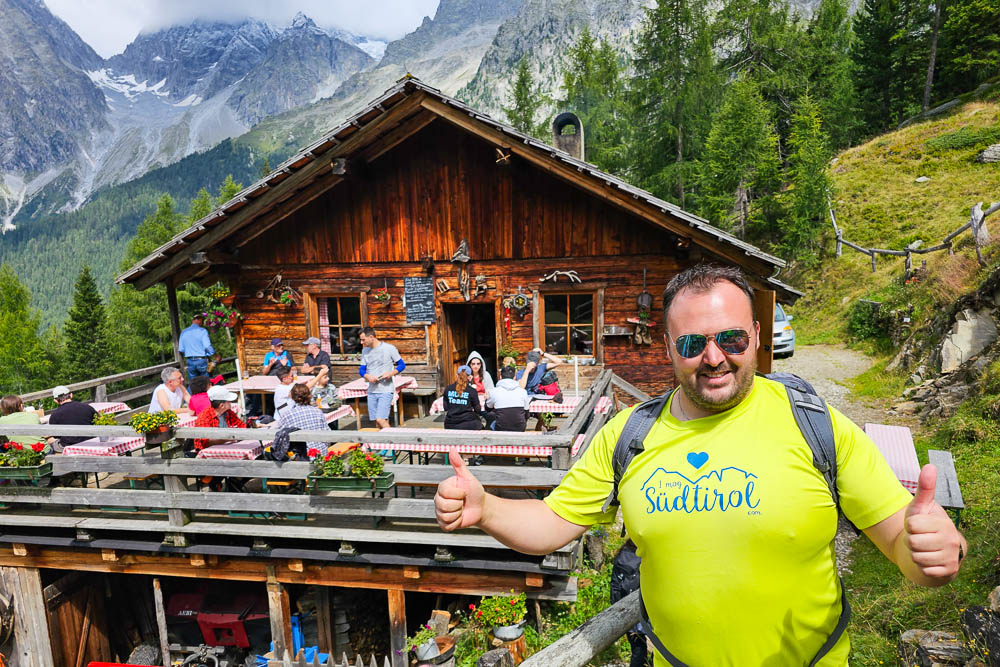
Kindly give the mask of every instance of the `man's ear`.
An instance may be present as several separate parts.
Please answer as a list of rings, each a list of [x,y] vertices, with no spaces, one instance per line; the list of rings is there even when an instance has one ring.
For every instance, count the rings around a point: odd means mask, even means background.
[[[754,322],[754,326],[756,334],[755,337],[756,341],[755,350],[759,350],[760,346],[760,322],[756,320]]]

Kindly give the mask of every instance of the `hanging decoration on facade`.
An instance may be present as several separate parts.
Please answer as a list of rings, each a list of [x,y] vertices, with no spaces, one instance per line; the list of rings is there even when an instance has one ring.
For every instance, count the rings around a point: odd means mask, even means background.
[[[458,288],[465,301],[471,301],[470,282],[468,263],[470,259],[468,244],[466,239],[463,238],[457,249],[450,259],[452,263],[458,263]]]
[[[539,282],[545,282],[550,280],[553,282],[558,282],[558,276],[566,276],[571,283],[581,283],[582,281],[575,270],[565,271],[559,270],[555,270],[539,279]]]
[[[256,293],[257,298],[264,298],[272,302],[287,306],[296,305],[300,305],[302,301],[302,296],[300,292],[292,287],[290,283],[283,280],[282,274],[278,273],[268,282],[264,288]]]
[[[431,275],[435,272],[434,257],[430,252],[426,254],[422,254],[420,258],[421,260],[421,266],[424,271],[427,275]]]
[[[487,278],[484,274],[480,274],[475,277],[475,287],[472,296],[474,298],[486,293],[488,291],[487,282]]]
[[[514,310],[519,319],[523,320],[531,306],[531,299],[529,295],[521,293],[519,288],[518,293],[506,297],[503,302],[503,306],[507,311]]]
[[[638,316],[634,321],[636,328],[633,337],[633,342],[637,345],[652,345],[652,338],[649,332],[651,324],[651,311],[653,304],[653,295],[649,293],[646,287],[646,274],[647,270],[645,266],[643,268],[643,288],[637,298]]]
[[[443,294],[449,291],[451,288],[449,284],[446,279],[440,278],[435,282],[435,286],[439,294]]]

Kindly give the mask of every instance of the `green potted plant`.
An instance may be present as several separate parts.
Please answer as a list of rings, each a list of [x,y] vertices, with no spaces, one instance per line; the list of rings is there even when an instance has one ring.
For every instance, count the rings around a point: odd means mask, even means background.
[[[36,480],[52,473],[52,463],[45,461],[46,444],[42,442],[27,444],[16,442],[8,442],[3,444],[0,453],[0,478]]]
[[[99,412],[94,415],[92,422],[93,425],[102,426],[114,426],[118,424],[113,414],[109,413],[101,413]],[[106,442],[110,440],[112,436],[105,436],[99,436],[100,442]]]
[[[417,633],[412,636],[407,638],[405,652],[413,651],[418,660],[428,660],[441,654],[438,644],[435,640],[435,630],[428,624],[424,624]]]
[[[129,421],[129,426],[139,434],[145,435],[146,444],[160,444],[173,438],[173,428],[178,422],[178,417],[174,411],[162,411],[155,413],[142,412],[134,414]]]
[[[309,450],[308,455],[313,458],[312,471],[309,477],[311,491],[349,490],[347,491],[368,490],[383,493],[394,486],[394,473],[384,471],[384,461],[378,454],[356,447],[350,452],[346,465],[342,457],[330,452],[321,457],[318,450]]]
[[[500,641],[512,641],[518,639],[523,633],[524,619],[526,615],[526,598],[525,593],[515,594],[511,590],[511,595],[504,595],[485,597],[481,599],[478,609],[472,608],[473,616],[483,624],[492,628],[493,636]]]
[[[388,303],[391,297],[387,288],[385,287],[375,289],[372,293],[372,299],[376,302],[382,304]]]
[[[504,358],[509,357],[517,358],[517,351],[511,340],[505,340],[497,351],[497,356],[500,363],[502,363]]]

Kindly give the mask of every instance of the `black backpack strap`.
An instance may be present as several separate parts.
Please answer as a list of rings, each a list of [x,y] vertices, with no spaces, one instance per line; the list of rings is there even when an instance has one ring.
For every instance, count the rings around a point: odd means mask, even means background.
[[[786,384],[786,389],[796,423],[812,452],[814,465],[823,476],[829,488],[835,504],[839,508],[839,493],[837,487],[837,470],[836,445],[831,416],[825,401],[815,394],[805,393]]]
[[[618,506],[618,489],[621,478],[634,457],[644,450],[643,441],[664,408],[672,392],[667,393],[642,403],[635,408],[629,416],[616,442],[612,458],[612,464],[614,476],[613,488],[601,509],[605,512],[613,506]]]
[[[640,616],[639,629],[647,637],[664,659],[673,667],[688,667],[685,663],[672,654],[658,637],[654,633],[645,607],[641,592],[640,591],[639,602]]]

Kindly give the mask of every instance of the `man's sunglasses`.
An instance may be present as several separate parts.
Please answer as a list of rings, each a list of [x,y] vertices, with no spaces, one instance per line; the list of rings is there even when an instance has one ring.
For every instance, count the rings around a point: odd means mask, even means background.
[[[715,341],[718,346],[727,354],[736,355],[744,353],[750,345],[750,334],[744,329],[729,329],[712,335],[696,334],[686,334],[678,337],[675,341],[675,346],[679,355],[685,358],[692,358],[701,354],[705,349],[710,339]]]

